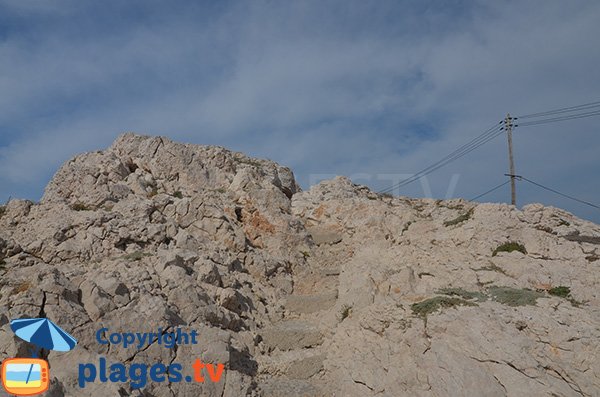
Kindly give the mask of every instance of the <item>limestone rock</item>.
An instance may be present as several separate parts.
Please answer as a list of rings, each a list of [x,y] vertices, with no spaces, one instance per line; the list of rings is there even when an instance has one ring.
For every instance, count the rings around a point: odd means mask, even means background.
[[[127,134],[122,135],[106,150],[83,154],[65,163],[50,182],[40,203],[12,199],[0,212],[0,359],[27,355],[29,347],[11,334],[10,319],[47,316],[78,338],[78,347],[70,353],[51,352],[52,396],[139,395],[150,396],[433,396],[600,395],[600,363],[596,346],[600,336],[600,227],[562,210],[533,203],[520,209],[504,204],[477,204],[458,199],[444,201],[379,195],[341,176],[301,191],[290,170],[271,161],[251,158],[219,147],[175,143],[165,138]],[[97,362],[101,356],[110,362],[139,363],[183,363],[188,371],[193,358],[226,365],[220,382],[149,383],[138,391],[128,382],[91,383],[83,390],[78,385],[77,363]],[[155,343],[144,348],[98,344],[95,334],[102,326],[115,333],[181,329],[198,331],[201,343],[168,349]]]

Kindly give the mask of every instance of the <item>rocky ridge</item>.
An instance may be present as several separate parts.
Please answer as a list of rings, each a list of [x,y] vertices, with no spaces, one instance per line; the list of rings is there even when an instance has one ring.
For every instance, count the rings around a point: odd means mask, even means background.
[[[65,163],[47,187],[40,204],[12,199],[0,212],[0,359],[26,355],[28,347],[12,335],[8,322],[14,318],[48,316],[78,338],[80,344],[72,353],[48,353],[53,381],[48,395],[221,396],[592,396],[600,394],[600,298],[597,287],[600,280],[600,226],[574,217],[565,211],[536,204],[519,209],[503,204],[476,204],[457,199],[446,201],[383,196],[339,176],[302,192],[289,169],[270,161],[255,159],[219,147],[181,144],[163,138],[124,134],[107,150],[83,154]],[[200,356],[206,362],[223,362],[226,367],[223,380],[217,383],[149,383],[142,389],[132,389],[130,383],[90,383],[84,390],[77,386],[77,362],[97,362],[100,356],[111,362],[174,363]],[[142,350],[98,345],[94,335],[101,326],[117,332],[181,328],[198,330],[201,343],[169,349],[154,344]]]

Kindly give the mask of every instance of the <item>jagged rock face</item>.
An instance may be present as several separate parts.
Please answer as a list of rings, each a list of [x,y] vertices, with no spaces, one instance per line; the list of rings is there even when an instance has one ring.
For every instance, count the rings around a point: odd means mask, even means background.
[[[41,204],[12,200],[0,214],[0,341],[0,359],[22,355],[28,348],[11,333],[8,319],[46,315],[79,338],[79,345],[73,352],[48,354],[53,380],[50,395],[231,396],[419,396],[528,395],[591,396],[600,394],[600,298],[596,289],[600,278],[600,227],[557,209],[530,204],[521,211],[506,205],[384,197],[339,177],[301,192],[290,170],[269,161],[252,159],[219,147],[178,144],[163,138],[124,134],[106,151],[84,154],[64,164],[48,186]],[[84,390],[77,386],[77,363],[96,362],[101,355],[111,362],[171,363],[194,357],[225,364],[225,375],[219,383],[148,383],[143,390],[132,389],[129,383],[90,383]],[[202,342],[169,350],[155,344],[144,350],[98,345],[94,335],[101,326],[116,332],[144,332],[177,327],[197,330]]]

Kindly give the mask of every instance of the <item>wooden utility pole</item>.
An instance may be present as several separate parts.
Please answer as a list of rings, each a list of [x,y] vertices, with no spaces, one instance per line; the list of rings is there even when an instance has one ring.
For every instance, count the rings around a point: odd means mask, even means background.
[[[508,144],[509,154],[509,161],[511,184],[511,203],[516,206],[516,197],[515,174],[514,159],[513,154],[512,131],[512,119],[508,113],[504,122],[504,126],[507,133]]]

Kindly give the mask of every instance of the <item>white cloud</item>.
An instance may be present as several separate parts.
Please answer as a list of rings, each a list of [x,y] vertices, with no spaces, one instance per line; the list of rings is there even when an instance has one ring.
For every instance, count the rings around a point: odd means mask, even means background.
[[[187,142],[219,144],[292,165],[305,184],[309,173],[369,174],[408,173],[424,168],[499,120],[507,111],[521,113],[571,105],[597,99],[600,85],[596,70],[600,57],[591,38],[600,35],[600,4],[579,2],[575,5],[559,2],[535,2],[481,3],[461,9],[376,2],[339,3],[334,7],[315,2],[279,3],[244,2],[209,10],[191,6],[180,11],[153,9],[152,23],[141,17],[116,21],[114,26],[98,26],[79,38],[78,31],[85,28],[72,17],[87,13],[86,8],[73,8],[68,19],[55,8],[19,8],[14,12],[53,16],[41,34],[11,31],[0,44],[0,183],[2,196],[14,193],[39,194],[51,171],[79,151],[105,147],[123,129],[163,135]],[[598,196],[600,186],[590,182],[591,169],[597,173],[600,141],[592,119],[515,131],[517,170],[583,196]],[[499,139],[431,176],[432,193],[443,198],[453,173],[461,173],[456,194],[472,196],[502,181],[506,166],[506,143]],[[524,189],[523,201],[536,200],[555,202],[547,194]],[[579,214],[600,219],[582,207],[573,205]],[[424,194],[417,184],[405,190],[409,194]],[[382,182],[373,177],[373,186],[383,187]],[[111,21],[109,13],[97,19]]]

